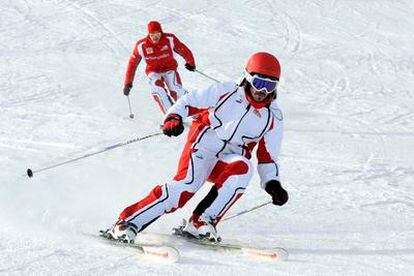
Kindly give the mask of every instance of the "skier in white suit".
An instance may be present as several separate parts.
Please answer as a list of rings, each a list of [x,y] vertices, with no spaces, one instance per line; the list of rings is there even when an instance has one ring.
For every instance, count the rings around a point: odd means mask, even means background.
[[[261,186],[272,198],[274,204],[280,206],[288,202],[288,193],[280,184],[278,157],[281,146],[283,130],[283,114],[275,102],[281,69],[277,57],[265,52],[254,53],[248,60],[243,77],[239,83],[232,82],[215,84],[205,89],[191,92],[182,96],[167,112],[163,126],[163,132],[168,136],[179,136],[183,131],[183,117],[196,116],[189,131],[188,138],[180,159],[177,173],[174,178],[163,185],[158,185],[144,198],[122,211],[117,222],[107,231],[108,237],[125,242],[132,242],[137,234],[165,213],[170,213],[181,207],[208,181],[214,184],[207,196],[200,202],[186,224],[183,230],[198,238],[218,239],[216,227],[227,211],[243,194],[252,177],[253,166],[250,160],[252,150],[257,145],[258,172],[261,180]]]

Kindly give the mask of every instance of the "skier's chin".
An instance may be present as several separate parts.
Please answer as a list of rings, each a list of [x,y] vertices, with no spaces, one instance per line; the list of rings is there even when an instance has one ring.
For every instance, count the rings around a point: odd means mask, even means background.
[[[264,92],[252,91],[252,96],[255,101],[261,103],[259,102],[263,102],[266,98],[267,94],[263,93]]]

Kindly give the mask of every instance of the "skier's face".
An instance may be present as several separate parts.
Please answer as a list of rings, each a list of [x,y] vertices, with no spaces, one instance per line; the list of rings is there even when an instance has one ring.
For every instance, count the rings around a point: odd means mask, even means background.
[[[161,32],[156,32],[154,33],[149,33],[149,36],[151,40],[154,44],[157,44],[159,42],[162,35]]]
[[[257,102],[261,102],[265,100],[268,94],[262,90],[263,91],[259,91],[255,90],[251,85],[250,87],[250,91],[253,99]]]

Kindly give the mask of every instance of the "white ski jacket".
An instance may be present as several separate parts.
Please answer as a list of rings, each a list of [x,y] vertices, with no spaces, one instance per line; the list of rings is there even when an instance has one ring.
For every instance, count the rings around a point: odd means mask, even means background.
[[[278,158],[280,151],[283,132],[283,116],[282,112],[278,107],[274,100],[270,106],[256,109],[248,102],[243,88],[232,82],[226,82],[213,85],[201,90],[196,90],[182,96],[168,111],[166,116],[173,113],[180,115],[183,119],[187,117],[197,115],[204,117],[203,122],[204,127],[193,146],[194,149],[202,149],[210,154],[214,155],[218,158],[223,155],[228,154],[239,154],[250,158],[252,149],[258,144],[257,154],[258,164],[258,170],[261,180],[262,189],[268,181],[273,179],[279,180],[279,171]]]

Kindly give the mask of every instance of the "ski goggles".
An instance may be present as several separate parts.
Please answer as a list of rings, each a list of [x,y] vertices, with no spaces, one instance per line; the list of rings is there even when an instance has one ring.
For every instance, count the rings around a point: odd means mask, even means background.
[[[268,94],[272,93],[277,89],[278,81],[279,80],[273,80],[269,78],[263,77],[261,77],[257,75],[250,75],[247,71],[245,75],[246,80],[250,83],[255,90],[259,91],[263,91],[267,93]]]

